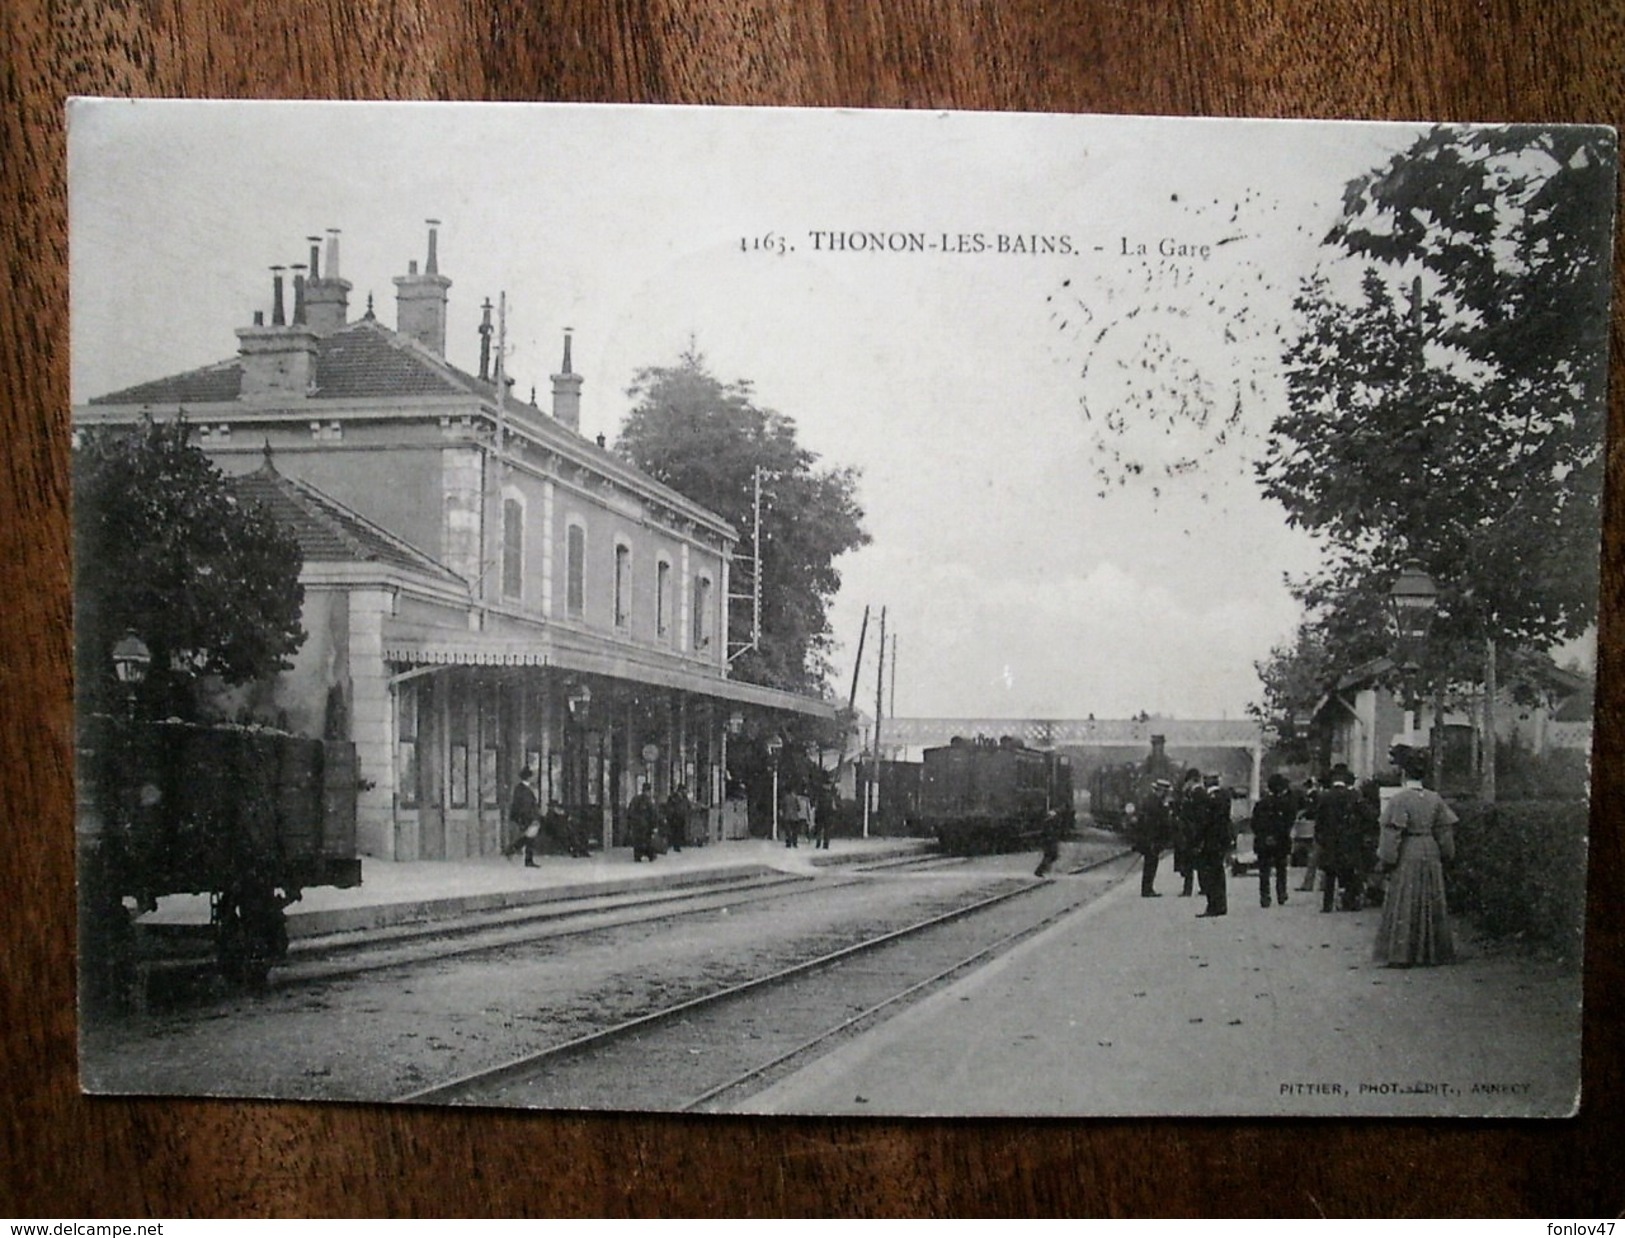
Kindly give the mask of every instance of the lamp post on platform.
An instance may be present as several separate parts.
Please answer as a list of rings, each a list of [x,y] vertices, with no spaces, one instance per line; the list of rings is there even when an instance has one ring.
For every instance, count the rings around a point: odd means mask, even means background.
[[[1397,635],[1398,668],[1404,679],[1408,740],[1416,731],[1420,707],[1415,679],[1421,670],[1421,659],[1438,601],[1438,588],[1430,576],[1416,562],[1408,562],[1400,571],[1388,593],[1388,605]],[[1438,720],[1435,716],[1435,725],[1430,728],[1430,752],[1437,759]]]
[[[150,650],[133,631],[128,631],[113,647],[111,657],[117,679],[125,688],[127,714],[133,721],[137,689],[144,682],[152,660]]]
[[[779,758],[783,748],[783,741],[778,735],[774,735],[766,742],[766,750],[770,760],[772,775],[772,795],[771,840],[778,841],[779,811]]]

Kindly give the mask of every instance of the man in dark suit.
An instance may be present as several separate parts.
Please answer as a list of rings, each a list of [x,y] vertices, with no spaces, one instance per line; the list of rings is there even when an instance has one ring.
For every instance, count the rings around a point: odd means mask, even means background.
[[[1363,830],[1364,801],[1354,786],[1354,778],[1348,766],[1341,764],[1332,769],[1329,786],[1320,794],[1316,808],[1316,839],[1319,846],[1323,885],[1322,912],[1335,910],[1337,888],[1341,885],[1343,892],[1342,904],[1345,910],[1360,910],[1363,883],[1360,878],[1364,845]]]
[[[690,803],[685,786],[678,784],[672,791],[665,802],[664,813],[667,834],[673,853],[679,853],[687,840],[688,823],[690,812]]]
[[[1209,776],[1204,791],[1205,811],[1201,820],[1195,860],[1197,879],[1207,904],[1198,917],[1214,917],[1227,915],[1227,884],[1225,864],[1233,841],[1231,822],[1231,798],[1227,790],[1219,785],[1216,776]]]
[[[1275,891],[1275,901],[1283,905],[1288,901],[1287,872],[1290,859],[1292,827],[1296,817],[1297,803],[1288,778],[1277,772],[1269,777],[1266,793],[1255,806],[1251,819],[1258,873],[1261,907],[1271,907],[1271,877],[1273,873]]]
[[[540,843],[540,821],[538,797],[531,783],[535,773],[527,766],[521,772],[519,781],[514,789],[509,808],[509,820],[514,834],[504,854],[511,856],[522,848],[525,856],[524,862],[526,867],[535,867],[534,855]]]
[[[1140,804],[1136,816],[1136,849],[1143,857],[1141,897],[1159,897],[1154,887],[1161,854],[1169,844],[1172,832],[1173,818],[1171,805],[1172,785],[1170,780],[1159,778],[1153,781],[1149,791]]]
[[[1187,770],[1173,805],[1173,834],[1174,866],[1183,879],[1181,897],[1191,897],[1197,870],[1197,855],[1208,813],[1207,798],[1200,771],[1194,768]]]
[[[655,835],[659,826],[659,815],[650,792],[649,784],[644,782],[630,803],[627,817],[632,843],[634,862],[647,858],[652,862],[656,858]]]

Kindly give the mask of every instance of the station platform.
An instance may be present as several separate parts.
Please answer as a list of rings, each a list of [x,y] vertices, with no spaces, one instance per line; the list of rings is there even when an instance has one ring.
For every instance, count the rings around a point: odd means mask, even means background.
[[[1580,1104],[1581,982],[1579,971],[1521,948],[1478,941],[1463,918],[1453,921],[1458,960],[1444,967],[1390,968],[1371,959],[1381,908],[1323,913],[1319,893],[1291,891],[1288,904],[1261,908],[1255,877],[1231,879],[1227,916],[1197,919],[1201,897],[1179,898],[1177,876],[1164,870],[1158,899],[1140,898],[1137,864],[1111,891],[1001,957],[739,1105],[738,1112],[886,1116],[974,1116],[1567,1117]]]
[[[483,856],[457,861],[397,862],[363,857],[361,885],[349,888],[313,887],[285,909],[290,940],[344,932],[368,931],[563,900],[705,885],[720,881],[778,874],[809,875],[826,866],[876,862],[926,853],[935,845],[924,838],[834,838],[827,849],[814,849],[805,840],[795,849],[767,839],[734,840],[669,852],[652,861],[634,862],[630,848],[615,848],[583,858],[537,855],[535,868],[525,868],[522,857]],[[159,900],[158,908],[135,919],[139,927],[171,931],[209,924],[209,898],[205,895],[172,895]]]

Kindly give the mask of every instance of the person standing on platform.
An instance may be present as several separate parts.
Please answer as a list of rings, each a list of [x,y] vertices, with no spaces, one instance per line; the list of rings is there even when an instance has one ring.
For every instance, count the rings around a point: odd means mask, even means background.
[[[664,808],[665,827],[672,851],[679,854],[687,840],[687,832],[691,805],[684,784],[678,784],[668,796]]]
[[[1172,835],[1173,817],[1171,805],[1172,785],[1169,780],[1160,778],[1153,781],[1136,814],[1136,834],[1134,838],[1136,849],[1143,857],[1141,880],[1141,897],[1160,897],[1154,887],[1161,854],[1168,846]]]
[[[1319,865],[1320,843],[1312,831],[1321,790],[1315,778],[1311,777],[1305,780],[1298,797],[1298,819],[1306,824],[1311,831],[1307,850],[1304,875],[1298,888],[1300,892],[1313,892]]]
[[[1287,874],[1290,857],[1292,828],[1296,815],[1297,803],[1288,778],[1276,772],[1268,780],[1266,793],[1254,808],[1251,820],[1259,879],[1259,892],[1261,907],[1271,907],[1271,884],[1273,876],[1275,901],[1283,906],[1288,901]]]
[[[522,849],[525,867],[536,867],[534,855],[540,841],[541,829],[537,795],[531,784],[535,772],[527,766],[522,769],[511,798],[508,815],[513,834],[504,854],[510,857]]]
[[[631,836],[634,863],[646,858],[652,862],[656,857],[655,836],[659,826],[659,817],[647,782],[643,782],[628,807],[628,823]]]
[[[1198,913],[1199,919],[1227,915],[1227,896],[1226,861],[1233,842],[1231,819],[1231,798],[1225,788],[1217,784],[1216,776],[1209,776],[1212,784],[1205,787],[1203,792],[1204,808],[1202,815],[1195,859],[1198,884],[1206,901],[1204,912]]]
[[[1196,881],[1196,853],[1202,838],[1202,828],[1207,820],[1207,792],[1202,785],[1202,771],[1198,769],[1187,769],[1184,780],[1179,784],[1179,795],[1174,801],[1174,870],[1185,880],[1184,888],[1179,891],[1179,898],[1189,898]]]
[[[1362,884],[1359,880],[1361,861],[1363,800],[1354,787],[1354,778],[1348,766],[1340,763],[1332,770],[1327,788],[1320,793],[1315,818],[1323,892],[1321,912],[1331,912],[1336,909],[1339,886],[1342,892],[1342,905],[1345,910],[1359,910]]]
[[[1459,818],[1436,792],[1423,786],[1429,755],[1425,750],[1406,749],[1398,759],[1405,782],[1382,809],[1378,861],[1388,876],[1382,914],[1373,958],[1391,967],[1438,965],[1455,961],[1453,939],[1448,917],[1443,862],[1455,858],[1454,828]]]
[[[790,848],[798,848],[801,834],[805,823],[805,797],[793,791],[787,791],[782,798],[781,811],[781,820],[785,833],[785,847]]]

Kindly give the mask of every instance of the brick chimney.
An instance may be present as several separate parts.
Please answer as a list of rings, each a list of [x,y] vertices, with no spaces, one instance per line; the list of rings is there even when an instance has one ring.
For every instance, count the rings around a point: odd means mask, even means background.
[[[564,347],[561,371],[552,375],[553,391],[553,416],[561,424],[578,433],[580,429],[580,415],[581,393],[585,378],[573,372],[571,352],[572,328],[565,328]]]
[[[307,238],[311,243],[308,281],[305,286],[306,318],[311,329],[323,335],[342,329],[347,323],[348,295],[352,288],[352,284],[339,275],[339,229],[329,228],[326,237],[325,275],[319,260],[319,245],[322,238],[314,236]]]
[[[397,332],[415,340],[437,356],[444,357],[446,340],[447,293],[452,281],[438,273],[437,256],[437,231],[440,221],[429,219],[428,253],[425,271],[419,275],[416,260],[410,262],[407,276],[393,277],[397,290]]]
[[[272,325],[264,326],[260,314],[255,314],[255,325],[237,329],[242,377],[239,397],[246,402],[273,403],[307,398],[316,377],[317,334],[296,315],[294,323],[285,322],[284,310],[283,267],[273,267],[273,302]],[[303,304],[296,300],[296,311],[304,309]]]

